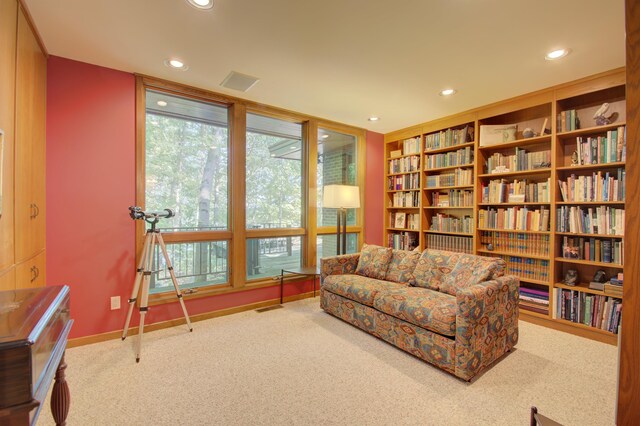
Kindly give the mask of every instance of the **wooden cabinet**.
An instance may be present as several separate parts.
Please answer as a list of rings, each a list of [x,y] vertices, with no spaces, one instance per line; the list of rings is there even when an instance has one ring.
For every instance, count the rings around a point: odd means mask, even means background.
[[[18,263],[30,258],[45,248],[45,157],[46,83],[46,59],[24,13],[21,9],[18,13],[17,35],[16,84],[16,109],[15,198],[15,261]]]
[[[20,263],[16,265],[16,289],[25,288],[44,287],[46,283],[46,252],[44,250],[36,256]]]
[[[0,291],[11,290],[15,289],[15,269],[16,268],[12,267],[0,273]]]
[[[17,5],[16,0],[0,0],[0,150],[1,174],[0,179],[0,274],[14,263],[14,207],[13,202],[14,172],[14,130],[15,80]]]

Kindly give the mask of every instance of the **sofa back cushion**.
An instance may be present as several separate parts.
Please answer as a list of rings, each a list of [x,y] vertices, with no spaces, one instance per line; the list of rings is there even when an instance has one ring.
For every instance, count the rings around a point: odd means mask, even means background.
[[[392,257],[392,249],[375,245],[364,244],[363,246],[355,273],[363,276],[377,279],[384,280]]]
[[[421,253],[418,251],[409,251],[393,249],[390,263],[384,280],[400,283],[414,283],[414,277],[413,272],[420,257]]]
[[[414,277],[413,285],[437,291],[439,291],[444,277],[450,273],[461,255],[460,253],[429,249],[423,251],[418,261],[413,273]]]
[[[459,289],[467,288],[477,284],[503,276],[506,264],[502,258],[478,256],[467,254],[461,254],[451,272],[444,277],[440,287],[440,291],[455,296]]]

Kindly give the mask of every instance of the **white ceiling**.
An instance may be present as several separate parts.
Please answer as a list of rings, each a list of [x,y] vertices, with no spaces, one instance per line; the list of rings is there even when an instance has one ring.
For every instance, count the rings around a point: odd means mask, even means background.
[[[625,65],[624,21],[624,0],[221,0],[215,0],[213,11],[205,12],[194,9],[184,0],[25,0],[50,54],[113,68],[155,76],[385,133],[481,105]],[[247,93],[225,89],[219,85],[231,70],[259,77],[260,81]],[[557,47],[571,47],[572,54],[557,62],[544,61],[544,53]],[[179,57],[190,67],[186,72],[169,69],[162,62],[169,57]],[[439,89],[453,86],[459,92],[449,99],[438,95]],[[380,122],[367,122],[368,115],[380,115]]]

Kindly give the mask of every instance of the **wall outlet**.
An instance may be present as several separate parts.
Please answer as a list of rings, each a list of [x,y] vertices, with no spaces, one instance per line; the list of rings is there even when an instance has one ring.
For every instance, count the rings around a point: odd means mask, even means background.
[[[114,296],[110,298],[111,302],[111,310],[116,310],[120,309],[120,296]]]

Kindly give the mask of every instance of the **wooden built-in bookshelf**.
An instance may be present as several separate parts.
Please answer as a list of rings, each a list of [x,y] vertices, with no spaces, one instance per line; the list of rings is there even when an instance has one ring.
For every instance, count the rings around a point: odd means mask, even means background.
[[[392,246],[394,234],[411,232],[417,247],[443,249],[505,258],[509,273],[519,276],[521,292],[520,318],[609,343],[615,344],[621,292],[592,289],[588,286],[596,271],[603,270],[608,278],[616,279],[623,270],[624,222],[626,161],[625,70],[619,69],[412,127],[385,135],[387,178],[396,176],[390,169],[391,151],[401,149],[407,139],[419,140],[419,153],[405,154],[419,156],[419,187],[411,190],[419,193],[417,206],[392,207],[395,188],[386,187],[385,240]],[[396,229],[389,219],[397,212],[419,213],[418,229]],[[606,102],[610,107],[605,116],[616,113],[612,123],[597,123],[593,115]],[[564,284],[564,278],[570,268],[579,275],[575,286]],[[484,125],[500,129],[500,140]],[[587,226],[590,221],[601,227]],[[580,155],[576,162],[576,150]]]

